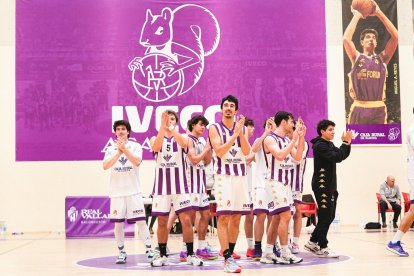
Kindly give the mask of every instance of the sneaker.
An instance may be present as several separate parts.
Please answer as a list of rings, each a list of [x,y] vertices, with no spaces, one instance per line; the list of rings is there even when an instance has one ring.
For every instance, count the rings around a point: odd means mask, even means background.
[[[126,263],[127,255],[125,251],[121,251],[120,250],[119,255],[116,261],[116,264],[124,264]]]
[[[262,254],[262,250],[260,249],[261,250],[256,250],[255,248],[254,253],[252,257],[252,260],[255,261],[260,261],[261,259]]]
[[[232,257],[234,259],[239,259],[242,257],[235,252],[233,252]],[[223,252],[224,251],[220,250],[219,255],[220,256],[222,257],[223,256]]]
[[[246,257],[248,258],[252,258],[254,254],[254,248],[248,248],[246,253]]]
[[[240,266],[235,262],[234,258],[230,257],[230,258],[224,261],[224,272],[231,273],[240,273],[242,270]]]
[[[404,250],[401,245],[401,242],[399,241],[395,243],[393,243],[390,241],[387,246],[386,249],[393,253],[394,253],[402,257],[408,257],[409,255],[409,253],[405,251]]]
[[[303,261],[303,259],[294,255],[289,251],[288,249],[286,254],[282,254],[280,258],[278,260],[279,263],[284,264],[294,264],[299,263]]]
[[[195,255],[194,255],[187,256],[187,260],[186,258],[187,264],[190,264],[194,266],[201,266],[203,265],[203,261]]]
[[[387,224],[386,223],[382,223],[382,228],[387,228]]]
[[[289,247],[292,253],[294,254],[298,254],[300,252],[299,245],[297,243],[293,242],[292,242]]]
[[[305,244],[304,249],[312,253],[319,255],[320,253],[320,248],[318,244],[311,241],[309,241],[307,242],[309,243]]]
[[[265,264],[276,264],[278,263],[278,259],[274,253],[268,254],[264,254],[264,252],[260,259],[260,263]]]
[[[217,255],[212,253],[211,251],[206,248],[202,249],[197,249],[196,252],[196,256],[204,260],[213,260],[217,259]]]
[[[180,251],[179,256],[180,263],[181,262],[186,262],[187,260],[187,252],[184,251]]]
[[[274,245],[273,249],[273,253],[278,257],[280,257],[281,253],[281,249],[277,243],[276,245]]]
[[[337,258],[340,256],[337,254],[329,248],[327,247],[325,248],[321,248],[319,252],[318,257],[325,258]]]
[[[166,256],[162,256],[162,258],[160,255],[156,254],[152,262],[151,261],[151,266],[156,267],[167,266],[168,264],[168,260]]]
[[[154,251],[150,250],[149,249],[146,253],[147,260],[150,264],[154,258],[156,254]]]
[[[393,228],[397,229],[398,227],[397,223],[395,222],[393,222]]]

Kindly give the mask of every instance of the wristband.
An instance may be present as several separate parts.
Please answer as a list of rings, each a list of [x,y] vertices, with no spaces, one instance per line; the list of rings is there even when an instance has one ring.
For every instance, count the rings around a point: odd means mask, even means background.
[[[342,140],[343,143],[349,145],[349,142],[344,140],[343,142]]]

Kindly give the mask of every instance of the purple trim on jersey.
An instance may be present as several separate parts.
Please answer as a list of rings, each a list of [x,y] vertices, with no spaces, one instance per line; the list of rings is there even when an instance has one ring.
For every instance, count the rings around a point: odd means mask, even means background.
[[[200,183],[200,170],[196,170],[197,172],[196,176],[197,178],[197,192],[198,194],[201,190]]]
[[[175,167],[177,168],[174,168],[175,174],[175,180],[176,194],[181,194],[180,184],[179,173],[179,168]]]
[[[225,164],[225,173],[226,175],[230,175],[230,168],[229,164]]]
[[[175,211],[176,214],[179,214],[186,211],[190,211],[193,210],[193,206],[188,206],[190,207],[185,207],[185,208],[178,210]]]
[[[178,144],[174,139],[174,143],[173,141],[172,146],[173,152],[178,152]]]
[[[144,217],[139,217],[135,218],[127,219],[127,223],[129,224],[133,224],[138,221],[144,221],[147,219]]]
[[[300,164],[296,165],[296,170],[295,170],[296,172],[295,181],[294,185],[297,191],[300,189],[299,176],[300,178]]]
[[[240,165],[242,173],[241,176],[242,174],[242,176],[247,174],[246,171],[246,166],[243,164]]]
[[[253,212],[255,214],[265,213],[268,214],[269,212],[269,210],[267,209],[254,209]]]
[[[236,176],[239,176],[238,168],[236,167],[239,167],[235,164],[233,164],[233,171],[234,171]]]
[[[186,174],[187,176],[186,169],[187,164],[185,160],[185,156],[186,152],[183,150],[184,153],[181,155],[182,159],[182,164],[183,164],[182,168],[182,172],[184,183],[184,189],[185,193],[189,193],[187,179]],[[178,170],[177,171],[178,173]]]
[[[158,175],[159,176],[158,179],[158,193],[156,194],[161,195],[162,193],[163,179],[162,168],[159,168]]]
[[[171,168],[167,168],[165,169],[166,175],[165,173],[166,181],[167,195],[170,195],[171,193]],[[163,177],[161,173],[160,178],[162,178]]]
[[[169,212],[151,212],[151,216],[168,216],[169,214]]]
[[[281,169],[279,169],[278,172],[278,182],[282,183],[283,182],[282,179],[282,173],[283,173]],[[272,163],[272,173],[274,170],[274,166]],[[274,161],[274,156],[273,159]],[[272,179],[274,179],[273,177]]]
[[[207,189],[206,182],[206,174],[205,170],[202,171],[203,175],[203,181],[204,187],[203,191],[204,193]]]
[[[110,219],[111,224],[112,223],[123,222],[126,220],[124,219]]]
[[[193,206],[193,210],[198,211],[203,211],[211,209],[210,208],[210,206],[198,207],[200,206]]]
[[[287,206],[280,208],[276,209],[269,213],[271,215],[277,215],[283,212],[290,211],[290,207],[288,206]]]

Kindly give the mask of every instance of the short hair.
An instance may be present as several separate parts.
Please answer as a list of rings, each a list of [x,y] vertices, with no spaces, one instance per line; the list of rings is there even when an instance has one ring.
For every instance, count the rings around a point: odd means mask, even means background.
[[[209,122],[205,117],[201,115],[198,115],[189,120],[188,125],[188,127],[189,131],[193,131],[193,126],[199,123],[201,121],[206,127],[209,123]]]
[[[167,110],[166,111],[168,115],[173,115],[178,123],[178,114],[174,111],[169,109]]]
[[[276,127],[279,127],[282,121],[284,120],[288,121],[290,117],[291,118],[294,118],[292,114],[288,112],[284,111],[280,111],[276,113],[274,117],[274,121],[276,125]]]
[[[238,102],[237,98],[232,95],[229,95],[223,98],[222,99],[220,107],[222,110],[224,102],[226,101],[233,102],[235,105],[235,109],[237,112],[238,108]]]
[[[245,127],[249,126],[253,126],[254,128],[254,123],[253,119],[248,118],[246,117],[245,119],[244,126],[247,126]]]
[[[323,136],[322,135],[321,131],[323,130],[326,131],[329,126],[331,126],[335,127],[335,123],[332,121],[325,119],[320,121],[319,121],[317,125],[317,132],[319,136]]]
[[[378,40],[378,32],[374,29],[364,29],[361,33],[360,37],[360,41],[362,41],[365,37],[365,35],[371,33],[369,34],[374,34],[377,40]]]
[[[128,139],[130,136],[130,134],[129,134],[131,130],[131,127],[129,122],[125,120],[118,120],[114,122],[113,127],[114,132],[116,132],[116,128],[119,126],[123,126],[122,125],[126,127],[127,131],[129,132],[128,135]]]

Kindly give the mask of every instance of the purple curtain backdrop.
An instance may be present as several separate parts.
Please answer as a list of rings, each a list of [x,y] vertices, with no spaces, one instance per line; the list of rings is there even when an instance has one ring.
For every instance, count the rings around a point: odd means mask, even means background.
[[[277,110],[285,110],[303,118],[308,127],[307,141],[316,136],[316,122],[327,115],[325,16],[324,0],[310,1],[299,0],[257,1],[253,0],[237,1],[192,1],[195,6],[183,1],[48,0],[28,1],[18,0],[16,4],[16,161],[99,160],[103,158],[103,151],[113,137],[112,121],[123,118],[130,121],[132,126],[131,136],[144,146],[144,159],[153,158],[148,149],[148,138],[156,134],[156,116],[167,107],[176,108],[181,118],[179,131],[184,131],[187,119],[193,114],[204,114],[212,121],[221,119],[218,106],[222,97],[232,93],[239,98],[239,113],[255,120],[256,136],[260,135],[265,118],[274,115]]]

